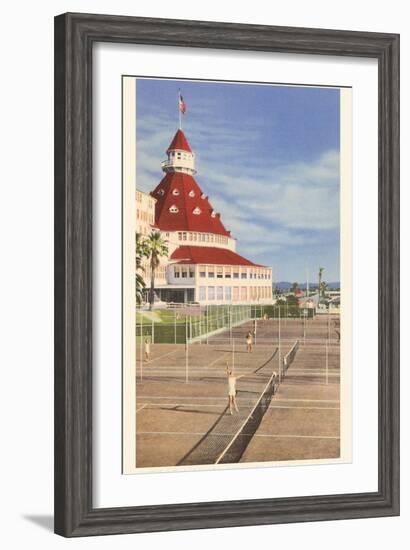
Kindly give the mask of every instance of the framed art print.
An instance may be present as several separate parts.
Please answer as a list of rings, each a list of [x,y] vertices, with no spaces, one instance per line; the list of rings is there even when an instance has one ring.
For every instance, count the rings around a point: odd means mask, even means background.
[[[396,35],[66,13],[56,18],[56,97],[55,198],[56,214],[55,451],[56,533],[74,536],[395,515],[399,512],[398,211],[398,39]]]

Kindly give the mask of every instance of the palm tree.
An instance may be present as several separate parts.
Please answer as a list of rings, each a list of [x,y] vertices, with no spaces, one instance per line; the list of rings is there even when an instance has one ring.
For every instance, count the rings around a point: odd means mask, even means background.
[[[150,309],[151,310],[153,306],[154,302],[155,273],[160,263],[161,257],[168,255],[168,246],[166,241],[162,237],[160,232],[157,231],[150,234],[148,238],[144,242],[145,247],[146,245],[147,255],[149,259],[151,274],[151,280],[149,297]]]
[[[296,293],[298,289],[298,283],[296,282],[295,281],[292,285],[291,289],[294,295],[296,295]]]
[[[324,270],[324,268],[323,267],[319,267],[318,280],[319,278],[318,291],[318,304],[320,301],[321,287],[322,277]]]
[[[325,293],[328,289],[328,286],[326,282],[324,281],[322,281],[320,285],[320,294],[324,299],[325,297]]]
[[[136,233],[135,238],[135,286],[136,300],[137,304],[141,304],[143,296],[143,290],[145,287],[145,283],[142,276],[140,272],[144,271],[144,266],[143,268],[142,261],[143,257],[147,257],[147,252],[146,247],[144,243],[141,239],[141,235],[138,233]]]

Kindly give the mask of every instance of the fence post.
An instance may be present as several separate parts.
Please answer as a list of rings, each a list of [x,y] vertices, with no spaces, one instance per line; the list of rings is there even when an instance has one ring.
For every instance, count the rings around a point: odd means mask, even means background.
[[[229,318],[230,336],[230,342],[232,346],[232,305],[230,305],[229,308]]]
[[[306,311],[304,308],[304,345],[306,345]]]
[[[233,338],[232,343],[232,373],[234,372],[235,362],[235,341]]]
[[[188,373],[188,330],[187,315],[185,315],[185,382],[188,383],[189,376]]]
[[[327,339],[328,343],[330,340],[330,302],[328,305],[328,313],[327,334],[328,332]]]
[[[209,324],[209,311],[208,304],[206,304],[206,342],[208,345]]]
[[[278,349],[279,377],[279,383],[281,383],[282,377],[282,370],[281,349],[281,324],[280,305],[278,308]]]
[[[143,321],[142,314],[140,316],[140,379],[141,383],[143,379],[143,323],[142,325]]]

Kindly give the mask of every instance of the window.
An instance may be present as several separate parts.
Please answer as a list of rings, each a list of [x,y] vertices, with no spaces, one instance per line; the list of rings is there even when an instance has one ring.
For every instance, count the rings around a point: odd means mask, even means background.
[[[179,278],[180,276],[180,271],[179,267],[174,267],[174,276],[175,278]]]
[[[239,272],[235,271],[237,272],[234,271],[233,276],[233,278],[238,279],[239,279]]]
[[[196,215],[200,215],[201,213],[201,209],[198,207],[197,207],[193,210],[193,214]]]
[[[225,301],[231,301],[232,297],[231,287],[225,287]]]
[[[203,192],[201,195],[201,199],[203,199],[203,201],[206,197],[206,196]]]
[[[213,210],[212,209],[211,216],[213,218],[217,217],[216,216],[216,212]]]
[[[179,211],[179,209],[175,206],[177,205],[173,205],[169,208],[169,212],[172,213],[178,213]]]
[[[189,269],[189,276],[190,278],[194,278],[195,274],[194,269],[195,268],[191,267]]]
[[[178,240],[182,240],[182,232],[178,232]]]
[[[214,278],[215,274],[213,270],[212,271],[208,271],[208,277],[210,278]]]
[[[231,278],[231,269],[230,267],[226,267],[225,270],[225,278]]]
[[[158,192],[158,195],[163,196],[164,194],[164,189],[160,189]]]
[[[218,286],[217,289],[217,300],[223,300],[223,288],[222,286]]]
[[[199,300],[202,301],[206,300],[206,287],[204,286],[200,286],[199,289]]]
[[[247,279],[247,275],[246,271],[242,271],[241,274],[241,279]]]
[[[206,276],[206,270],[205,266],[200,266],[199,269],[199,275],[201,278],[205,278]]]
[[[195,197],[195,193],[192,189],[189,193],[190,198],[191,197]]]
[[[176,187],[174,190],[173,188],[172,194],[175,196],[179,196],[180,193],[178,189]]]
[[[182,278],[187,278],[187,270],[186,268],[182,268]]]
[[[184,232],[182,234],[182,240],[185,241],[187,240],[187,234],[188,233]]]
[[[217,278],[223,278],[223,269],[222,267],[218,267],[217,270]]]
[[[208,286],[208,300],[214,300],[215,298],[215,287],[210,286],[209,288]]]

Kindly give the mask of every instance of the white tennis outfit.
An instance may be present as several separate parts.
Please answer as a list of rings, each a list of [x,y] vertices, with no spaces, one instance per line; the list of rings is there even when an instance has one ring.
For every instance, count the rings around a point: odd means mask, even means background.
[[[234,376],[229,376],[228,378],[229,396],[231,396],[235,397],[236,393],[236,377]]]

